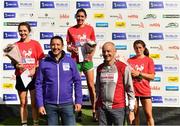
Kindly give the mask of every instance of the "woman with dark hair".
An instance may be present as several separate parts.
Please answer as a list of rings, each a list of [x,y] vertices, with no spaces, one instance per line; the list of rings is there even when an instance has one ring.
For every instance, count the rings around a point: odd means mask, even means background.
[[[18,93],[20,101],[20,111],[21,121],[22,125],[27,125],[28,113],[27,108],[28,100],[27,96],[28,92],[28,89],[30,92],[31,100],[32,114],[34,125],[37,125],[38,123],[38,117],[37,110],[35,102],[35,76],[36,70],[39,65],[39,60],[43,58],[44,56],[43,50],[42,50],[41,46],[38,41],[37,41],[30,39],[29,34],[30,36],[31,29],[30,25],[26,22],[21,22],[18,26],[18,31],[20,36],[20,40],[19,41],[15,43],[18,47],[22,58],[22,61],[18,63],[13,63],[15,66],[16,84],[16,88],[18,91]],[[29,72],[29,77],[33,78],[32,79],[30,83],[28,84],[24,84],[21,75],[25,70],[28,70]],[[26,85],[28,86],[26,87],[25,85]]]
[[[152,113],[152,104],[151,95],[150,80],[153,80],[155,75],[154,64],[153,60],[150,58],[149,57],[149,52],[147,48],[146,49],[146,44],[141,40],[136,40],[133,45],[136,55],[128,60],[128,62],[132,68],[132,70],[133,84],[136,98],[135,109],[134,108],[135,116],[134,124],[139,126],[139,100],[140,100],[145,113],[146,118],[147,122],[147,125],[154,125],[154,121]]]
[[[90,101],[91,99],[93,117],[94,121],[96,120],[95,109],[95,101],[96,99],[94,81],[94,72],[92,59],[95,51],[95,45],[96,47],[95,39],[95,35],[93,27],[89,25],[85,24],[85,20],[87,17],[86,11],[83,9],[78,9],[75,16],[76,18],[77,24],[69,28],[67,32],[67,39],[66,37],[68,47],[67,48],[68,51],[71,52],[72,55],[71,55],[74,60],[76,61],[78,69],[80,73],[82,72],[85,74],[90,95]],[[81,118],[82,112],[79,112],[77,117],[77,121],[81,121]]]

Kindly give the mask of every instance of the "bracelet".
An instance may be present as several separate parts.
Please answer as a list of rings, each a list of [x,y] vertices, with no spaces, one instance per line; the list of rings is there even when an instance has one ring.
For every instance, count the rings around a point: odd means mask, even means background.
[[[143,72],[140,72],[138,78],[141,79],[143,78],[142,73]]]

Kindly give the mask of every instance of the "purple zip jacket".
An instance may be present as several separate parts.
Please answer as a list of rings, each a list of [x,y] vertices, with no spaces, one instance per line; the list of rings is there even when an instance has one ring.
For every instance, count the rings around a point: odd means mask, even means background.
[[[50,50],[48,54],[44,59],[43,58],[40,62],[36,77],[35,87],[36,93],[36,101],[38,109],[40,107],[45,105],[43,104],[73,104],[73,89],[74,87],[75,100],[75,104],[82,104],[82,88],[81,79],[79,73],[77,69],[76,64],[72,58],[67,56],[63,50],[62,54],[62,58],[61,58],[58,63],[52,56],[52,52]]]

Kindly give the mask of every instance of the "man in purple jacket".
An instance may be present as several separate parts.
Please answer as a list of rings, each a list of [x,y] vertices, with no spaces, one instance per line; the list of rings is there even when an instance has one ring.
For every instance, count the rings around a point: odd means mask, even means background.
[[[59,125],[59,117],[61,117],[61,124],[64,125],[75,125],[75,121],[74,110],[74,108],[76,112],[81,110],[82,98],[82,90],[81,79],[75,63],[74,60],[67,56],[63,50],[63,46],[64,46],[62,37],[57,36],[55,36],[51,38],[50,45],[51,50],[45,58],[41,60],[37,73],[36,81],[35,85],[36,89],[36,100],[38,108],[40,114],[45,115],[47,114],[48,121],[48,125]],[[73,98],[73,90],[74,88],[75,100],[75,105],[74,107]]]

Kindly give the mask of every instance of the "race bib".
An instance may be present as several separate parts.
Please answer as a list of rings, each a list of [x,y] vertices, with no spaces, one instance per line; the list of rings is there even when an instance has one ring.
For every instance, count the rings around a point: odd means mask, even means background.
[[[23,61],[24,64],[35,64],[35,58],[24,58]]]
[[[62,64],[63,66],[63,71],[69,71],[70,69],[70,64],[68,63],[64,63]]]

